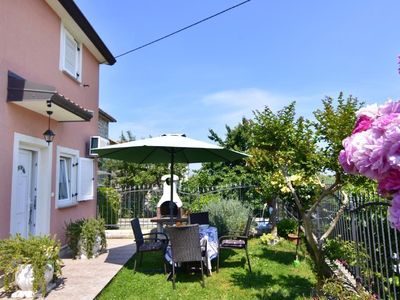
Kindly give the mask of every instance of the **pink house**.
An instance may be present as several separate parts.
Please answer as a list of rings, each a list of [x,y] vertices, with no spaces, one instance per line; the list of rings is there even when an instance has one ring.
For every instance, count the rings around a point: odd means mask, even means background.
[[[84,217],[94,217],[96,213],[96,161],[88,155],[88,144],[91,136],[98,136],[99,84],[99,65],[103,63],[113,65],[116,60],[76,5],[73,0],[6,0],[0,2],[0,168],[0,239],[6,238],[11,234],[19,233],[24,236],[45,234],[56,235],[64,242],[64,222]],[[42,133],[49,129],[55,134],[53,142],[46,142]]]

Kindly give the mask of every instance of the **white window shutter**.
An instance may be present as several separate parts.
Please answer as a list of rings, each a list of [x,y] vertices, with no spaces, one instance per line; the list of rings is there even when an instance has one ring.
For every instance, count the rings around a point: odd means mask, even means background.
[[[78,167],[78,201],[94,200],[94,159],[84,158],[80,157]]]
[[[65,38],[64,59],[64,69],[74,77],[78,76],[77,75],[77,70],[78,54],[77,50],[78,46],[77,42],[66,32],[65,34]]]

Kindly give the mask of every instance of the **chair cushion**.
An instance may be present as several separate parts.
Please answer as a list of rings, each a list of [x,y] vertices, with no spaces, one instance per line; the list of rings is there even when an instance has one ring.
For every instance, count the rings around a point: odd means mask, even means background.
[[[235,248],[244,248],[246,244],[245,241],[241,240],[222,240],[220,247]]]
[[[152,251],[159,250],[161,249],[163,244],[159,241],[155,241],[157,242],[146,243],[142,244],[139,248],[139,251]]]

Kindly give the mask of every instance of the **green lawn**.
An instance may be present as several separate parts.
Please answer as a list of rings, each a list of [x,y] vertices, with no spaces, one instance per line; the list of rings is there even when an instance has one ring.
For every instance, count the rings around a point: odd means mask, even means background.
[[[141,267],[137,267],[137,272],[133,274],[133,259],[129,261],[96,299],[100,299],[217,299],[310,299],[311,290],[317,282],[307,258],[301,257],[301,264],[295,268],[293,265],[295,246],[287,241],[283,241],[276,246],[266,246],[261,244],[259,238],[250,240],[249,251],[253,274],[248,272],[244,251],[233,251],[225,250],[222,254],[219,274],[214,271],[212,276],[206,277],[204,290],[201,286],[201,273],[191,274],[179,272],[177,278],[176,290],[172,290],[172,282],[166,280],[166,275],[163,274],[162,261],[158,253],[144,253],[143,258],[143,263]]]

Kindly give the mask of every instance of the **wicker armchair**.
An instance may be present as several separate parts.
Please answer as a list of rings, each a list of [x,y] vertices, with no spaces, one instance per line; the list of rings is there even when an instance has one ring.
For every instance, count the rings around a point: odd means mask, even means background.
[[[166,234],[159,232],[155,232],[143,234],[141,228],[138,218],[134,218],[136,219],[131,220],[131,224],[135,239],[137,252],[135,253],[134,270],[135,273],[136,269],[137,254],[140,254],[140,266],[143,259],[143,252],[161,251],[164,263],[164,273],[166,273],[166,267],[164,257],[165,251],[168,244],[168,239]],[[149,238],[144,238],[144,236],[150,236],[155,234],[155,237]],[[158,238],[159,235],[165,237],[162,239]]]
[[[203,257],[201,249],[200,239],[199,234],[199,225],[190,225],[175,227],[169,227],[165,229],[169,237],[170,242],[171,246],[172,266],[172,277],[173,287],[175,290],[175,281],[176,273],[175,268],[177,263],[189,262],[193,262],[197,261],[200,263],[200,267],[202,276],[202,287],[204,288],[205,284],[204,282],[203,261]]]
[[[246,253],[246,256],[250,273],[252,272],[248,253],[247,245],[250,228],[253,219],[252,216],[249,216],[246,225],[245,229],[243,233],[239,235],[235,235],[221,236],[219,239],[219,247],[217,263],[217,272],[219,272],[220,253],[222,249],[244,249]]]
[[[189,214],[188,218],[189,224],[200,224],[198,225],[205,224],[209,224],[209,213],[207,212],[200,212],[198,213],[193,213]]]

